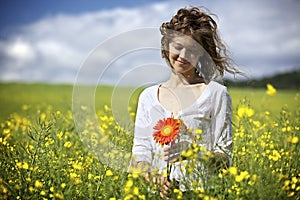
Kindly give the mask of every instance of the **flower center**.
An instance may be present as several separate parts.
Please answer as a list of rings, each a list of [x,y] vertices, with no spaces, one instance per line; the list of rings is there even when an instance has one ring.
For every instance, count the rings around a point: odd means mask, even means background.
[[[161,132],[163,136],[167,136],[171,134],[173,130],[174,129],[170,126],[167,126],[163,127],[163,128]]]

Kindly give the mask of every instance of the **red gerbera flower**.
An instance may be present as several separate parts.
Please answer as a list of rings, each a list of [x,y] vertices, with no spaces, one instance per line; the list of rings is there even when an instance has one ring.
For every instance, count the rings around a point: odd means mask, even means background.
[[[170,118],[166,118],[162,120],[159,120],[155,126],[153,128],[154,130],[153,137],[156,142],[162,144],[160,145],[168,144],[176,139],[179,134],[180,130],[181,120],[179,119]]]

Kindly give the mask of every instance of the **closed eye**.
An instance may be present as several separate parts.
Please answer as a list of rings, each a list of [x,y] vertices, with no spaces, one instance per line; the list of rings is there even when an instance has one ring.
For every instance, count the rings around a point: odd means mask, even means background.
[[[174,47],[176,50],[180,50],[184,47],[183,46],[179,44],[175,44]]]

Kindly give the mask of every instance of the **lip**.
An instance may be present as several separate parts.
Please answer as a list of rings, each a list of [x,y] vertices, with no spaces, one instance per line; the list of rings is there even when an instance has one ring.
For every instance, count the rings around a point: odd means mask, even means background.
[[[188,62],[180,60],[176,60],[179,64],[184,65],[184,64],[188,64]]]

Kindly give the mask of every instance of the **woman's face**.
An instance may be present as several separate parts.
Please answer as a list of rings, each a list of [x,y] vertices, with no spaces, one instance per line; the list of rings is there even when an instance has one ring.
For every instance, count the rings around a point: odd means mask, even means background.
[[[195,70],[195,68],[201,55],[201,46],[196,41],[189,37],[181,37],[177,36],[179,37],[174,37],[169,44],[169,60],[172,67],[175,71],[176,72],[182,74],[187,74],[191,72],[191,70]]]

